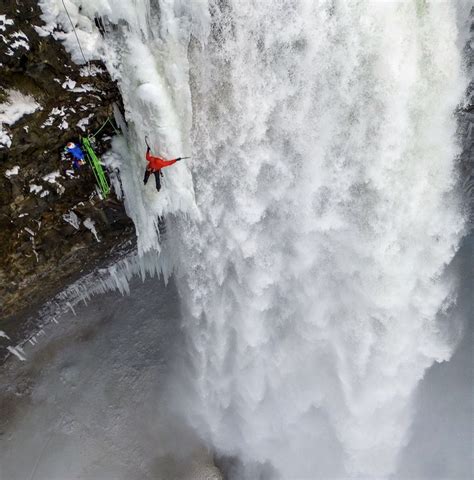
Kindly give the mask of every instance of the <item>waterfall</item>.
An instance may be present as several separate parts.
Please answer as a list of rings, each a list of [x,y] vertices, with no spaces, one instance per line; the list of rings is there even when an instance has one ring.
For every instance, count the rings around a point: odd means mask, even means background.
[[[456,295],[455,281],[444,273],[464,232],[464,220],[455,194],[457,146],[453,113],[465,89],[455,2],[408,2],[269,0],[150,1],[138,0],[76,1],[84,9],[75,12],[85,31],[99,43],[104,60],[123,93],[130,134],[122,171],[127,207],[136,225],[141,251],[160,250],[171,259],[184,306],[183,328],[189,341],[187,394],[178,402],[200,434],[220,454],[239,457],[244,466],[241,475],[256,478],[252,465],[265,465],[280,478],[380,478],[396,471],[397,457],[409,437],[415,388],[431,364],[449,359],[454,347],[450,311]],[[141,184],[145,134],[152,132],[155,148],[169,156],[192,154],[192,160],[167,171],[164,191],[159,194]],[[160,248],[156,218],[169,213],[168,243]],[[102,15],[113,26],[101,41],[91,23],[95,15]]]

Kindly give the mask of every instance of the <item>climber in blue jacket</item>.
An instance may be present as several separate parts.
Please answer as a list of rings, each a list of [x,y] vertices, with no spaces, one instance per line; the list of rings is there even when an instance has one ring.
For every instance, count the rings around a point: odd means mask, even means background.
[[[78,170],[80,167],[86,163],[85,159],[85,155],[81,148],[73,142],[69,142],[66,147],[66,151],[73,157],[73,165],[74,169]]]

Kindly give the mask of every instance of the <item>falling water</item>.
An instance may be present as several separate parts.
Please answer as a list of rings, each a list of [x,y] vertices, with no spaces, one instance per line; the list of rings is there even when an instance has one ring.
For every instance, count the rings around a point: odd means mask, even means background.
[[[455,297],[455,284],[444,273],[463,235],[464,223],[454,191],[457,147],[453,112],[465,89],[454,2],[425,2],[265,0],[188,1],[76,0],[84,6],[79,17],[89,36],[99,42],[110,71],[121,86],[130,130],[128,152],[121,164],[127,207],[136,224],[141,251],[160,250],[173,265],[184,307],[184,327],[189,343],[187,396],[178,403],[202,436],[220,454],[238,457],[244,466],[241,475],[256,478],[249,465],[263,464],[281,478],[382,477],[395,472],[398,454],[409,438],[413,393],[429,365],[450,358],[454,345],[449,313]],[[192,154],[192,161],[167,171],[163,194],[141,185],[145,133],[154,137],[154,147],[169,156]],[[169,212],[168,242],[160,247],[155,218]],[[90,20],[100,13],[110,24],[104,41],[99,40]]]

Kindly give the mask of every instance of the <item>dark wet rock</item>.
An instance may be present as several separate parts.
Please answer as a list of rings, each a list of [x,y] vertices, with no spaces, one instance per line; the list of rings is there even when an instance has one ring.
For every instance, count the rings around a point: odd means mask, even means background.
[[[63,148],[68,141],[77,141],[85,132],[77,126],[81,121],[89,133],[96,132],[113,113],[114,103],[121,107],[121,98],[117,87],[100,62],[92,62],[93,71],[100,70],[92,76],[84,68],[73,63],[62,45],[50,36],[40,37],[34,27],[42,25],[41,13],[35,0],[6,2],[1,11],[14,23],[4,25],[0,32],[0,103],[4,103],[12,90],[32,97],[41,107],[33,113],[25,115],[13,125],[2,125],[12,140],[10,149],[0,144],[0,329],[15,337],[15,322],[22,317],[22,313],[58,292],[66,283],[104,261],[115,248],[134,238],[133,225],[126,215],[122,204],[112,194],[105,201],[97,193],[92,172],[86,167],[78,174],[70,175],[71,163],[64,159]],[[101,132],[96,144],[96,150],[100,155],[110,147],[111,126],[107,126]],[[80,221],[79,229],[66,222],[64,218],[72,210]],[[83,223],[88,218],[94,223],[98,238]],[[19,36],[25,41],[13,49],[12,42]],[[58,172],[53,182],[47,176]],[[12,169],[17,166],[18,174],[11,174]]]

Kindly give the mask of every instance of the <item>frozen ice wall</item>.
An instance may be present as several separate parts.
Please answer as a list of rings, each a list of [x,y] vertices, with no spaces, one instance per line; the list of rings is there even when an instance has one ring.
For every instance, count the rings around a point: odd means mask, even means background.
[[[158,217],[166,213],[180,212],[196,216],[193,185],[189,166],[182,162],[174,165],[172,170],[164,170],[163,188],[159,195],[151,182],[143,188],[143,177],[145,166],[145,135],[149,136],[153,152],[168,158],[190,155],[191,104],[188,74],[187,49],[192,12],[172,8],[172,2],[151,2],[145,0],[127,1],[120,0],[82,1],[65,0],[66,10],[61,0],[40,0],[46,25],[41,33],[45,35],[49,33],[62,41],[78,63],[84,62],[78,43],[67,14],[72,18],[86,60],[101,58],[106,64],[113,78],[117,80],[122,91],[128,128],[127,138],[116,138],[115,148],[121,155],[120,169],[127,210],[137,228],[139,252],[144,253],[150,250],[159,251]],[[95,24],[95,18],[101,18],[106,30],[105,38],[101,36]]]
[[[121,169],[127,207],[137,227],[140,253],[158,248],[157,215],[170,212],[166,255],[173,264],[184,306],[189,374],[179,405],[204,438],[221,453],[238,456],[244,464],[242,476],[257,478],[250,465],[260,464],[284,478],[382,478],[396,470],[397,456],[409,438],[413,393],[429,365],[451,358],[457,330],[449,315],[455,297],[455,284],[444,273],[463,235],[464,221],[454,194],[456,146],[454,110],[467,84],[462,72],[456,2],[290,1],[178,1],[66,1],[87,45],[86,54],[100,53],[122,90],[130,129],[126,145],[119,139],[115,147],[123,152]],[[155,149],[167,156],[193,155],[192,160],[167,170],[162,194],[142,185],[144,135],[152,137]],[[59,0],[42,0],[48,24],[59,22],[69,31]],[[91,19],[101,14],[107,32],[102,40]],[[61,34],[69,48],[73,48],[73,33]]]

